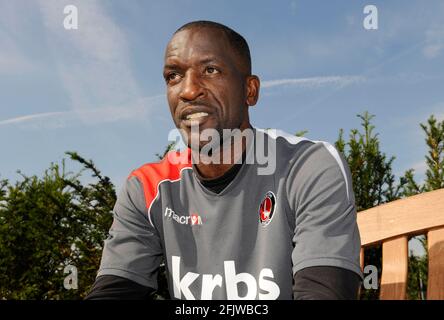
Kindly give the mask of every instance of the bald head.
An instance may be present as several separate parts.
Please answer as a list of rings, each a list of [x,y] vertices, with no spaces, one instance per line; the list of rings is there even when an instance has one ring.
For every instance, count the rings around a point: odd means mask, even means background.
[[[244,74],[245,75],[251,75],[252,71],[251,62],[251,57],[249,47],[244,37],[232,29],[222,24],[216,22],[210,21],[200,20],[196,21],[190,22],[182,26],[175,31],[174,35],[182,31],[194,29],[205,31],[205,29],[212,30],[214,35],[219,34],[229,43],[230,47],[236,54],[238,58],[239,66]],[[215,36],[214,41],[220,41],[220,38]]]

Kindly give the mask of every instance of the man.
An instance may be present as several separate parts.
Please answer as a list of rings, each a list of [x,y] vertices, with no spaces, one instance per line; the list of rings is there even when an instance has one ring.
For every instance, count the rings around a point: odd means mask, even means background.
[[[248,45],[242,36],[224,25],[208,21],[196,21],[184,25],[175,32],[166,49],[164,71],[169,106],[176,127],[180,129],[189,148],[181,153],[187,161],[173,162],[174,151],[159,163],[145,165],[132,172],[119,196],[114,209],[114,221],[105,244],[99,273],[88,299],[144,299],[158,288],[157,277],[160,264],[164,258],[171,298],[181,299],[356,299],[362,275],[359,264],[360,237],[356,222],[356,213],[349,170],[346,164],[334,147],[326,143],[310,141],[281,133],[269,133],[252,127],[249,120],[249,107],[255,105],[258,99],[260,83],[259,78],[251,73],[251,61]],[[276,163],[271,174],[260,174],[254,149],[264,142],[267,146],[267,152],[275,156]],[[236,144],[225,138],[223,129],[236,129],[240,132],[252,131],[256,136]],[[199,154],[209,145],[211,150],[205,156],[218,160],[228,153],[230,161],[199,161]],[[215,130],[222,139],[200,139],[204,130]]]

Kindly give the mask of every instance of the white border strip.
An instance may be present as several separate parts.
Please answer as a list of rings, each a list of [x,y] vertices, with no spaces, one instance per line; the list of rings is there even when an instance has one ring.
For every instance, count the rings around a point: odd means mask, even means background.
[[[298,137],[290,134],[281,130],[275,129],[266,130],[257,128],[254,129],[263,132],[271,137],[271,138],[276,139],[279,137],[282,137],[292,144],[295,145],[303,141],[309,141],[315,143],[322,143],[324,146],[337,162],[343,175],[346,186],[347,199],[350,201],[349,185],[348,180],[346,174],[345,168],[338,151],[333,145],[327,142],[323,141],[316,141],[308,139],[304,137]]]

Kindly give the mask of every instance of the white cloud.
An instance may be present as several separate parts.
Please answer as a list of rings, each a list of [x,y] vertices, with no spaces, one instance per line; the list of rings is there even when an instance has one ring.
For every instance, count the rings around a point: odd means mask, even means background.
[[[356,16],[350,14],[348,15],[347,15],[345,19],[346,19],[346,22],[348,26],[354,26],[356,24],[356,20],[357,20]]]
[[[77,109],[69,111],[40,113],[21,116],[0,121],[0,126],[16,125],[21,128],[28,129],[52,129],[63,128],[79,124],[86,125],[94,125],[113,122],[129,120],[143,120],[148,118],[150,108],[164,101],[165,94],[142,98],[131,104],[118,106],[113,106],[91,109]]]
[[[296,15],[298,12],[298,7],[299,7],[296,0],[292,0],[294,1],[291,1],[290,6],[291,13],[292,15]]]
[[[137,82],[132,74],[129,52],[129,47],[124,33],[119,27],[107,14],[105,9],[106,3],[95,0],[84,1],[74,0],[65,1],[55,0],[41,0],[39,4],[47,34],[47,39],[57,66],[60,78],[69,97],[74,110],[81,110],[103,108],[112,105],[119,105],[134,104],[141,96]],[[78,30],[65,30],[63,26],[64,15],[63,9],[67,4],[74,5],[78,8]]]
[[[425,45],[423,49],[423,53],[425,57],[430,59],[438,57],[444,49],[444,27],[441,25],[432,27],[427,30],[425,35],[426,41]]]
[[[361,76],[325,76],[321,77],[297,78],[269,80],[262,82],[261,87],[264,88],[269,88],[279,86],[288,85],[307,88],[317,87],[325,85],[333,85],[341,87],[361,82],[365,80],[365,78]]]
[[[414,179],[420,186],[424,183],[426,170],[427,170],[427,165],[424,157],[422,160],[419,160],[410,164],[411,165],[407,165],[408,161],[407,163],[397,167],[394,173],[396,177],[400,177],[404,176],[405,172],[408,170],[413,169]]]
[[[47,113],[42,113],[26,115],[0,121],[0,126],[15,124],[19,124],[29,122],[44,120],[50,119],[54,117],[63,116],[67,114],[69,112],[45,112]]]
[[[0,74],[7,74],[5,75],[14,74],[21,74],[25,72],[29,72],[35,70],[35,64],[25,55],[21,51],[11,35],[4,31],[0,29]]]
[[[40,0],[32,5],[41,12],[41,20],[51,56],[62,84],[68,96],[71,110],[46,112],[26,115],[0,121],[0,126],[15,125],[24,128],[58,128],[70,126],[74,124],[93,124],[130,119],[144,119],[148,115],[150,107],[155,103],[156,98],[165,96],[143,97],[136,80],[132,74],[129,46],[124,33],[119,27],[107,14],[105,9],[106,3],[95,0]],[[28,53],[20,44],[21,40],[30,41],[29,37],[22,39],[24,31],[28,29],[27,18],[33,17],[22,9],[30,7],[27,1],[9,2],[0,13],[0,74],[16,74],[34,69],[37,65],[32,59],[32,53]],[[63,9],[68,4],[77,6],[79,15],[79,28],[75,30],[66,30],[63,25],[64,16]]]
[[[414,169],[415,173],[415,174],[420,175],[424,175],[427,169],[427,165],[424,158],[424,160],[419,161],[413,164],[410,168]]]

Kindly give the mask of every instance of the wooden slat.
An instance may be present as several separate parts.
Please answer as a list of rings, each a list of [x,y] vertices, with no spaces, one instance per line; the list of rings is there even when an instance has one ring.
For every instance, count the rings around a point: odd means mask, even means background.
[[[429,231],[427,235],[429,265],[428,266],[428,278],[427,299],[444,300],[444,228]],[[444,215],[444,212],[440,212],[440,214]]]
[[[360,263],[361,271],[363,271],[364,267],[364,248],[361,248],[360,251]]]
[[[388,240],[383,243],[383,251],[381,284],[380,299],[383,300],[404,300],[406,296],[408,263],[408,240],[406,236],[400,237]]]
[[[388,203],[358,213],[357,219],[361,237],[361,244],[364,246],[374,243],[380,242],[387,239],[401,235],[416,234],[433,228],[444,227],[444,189],[424,193]]]

